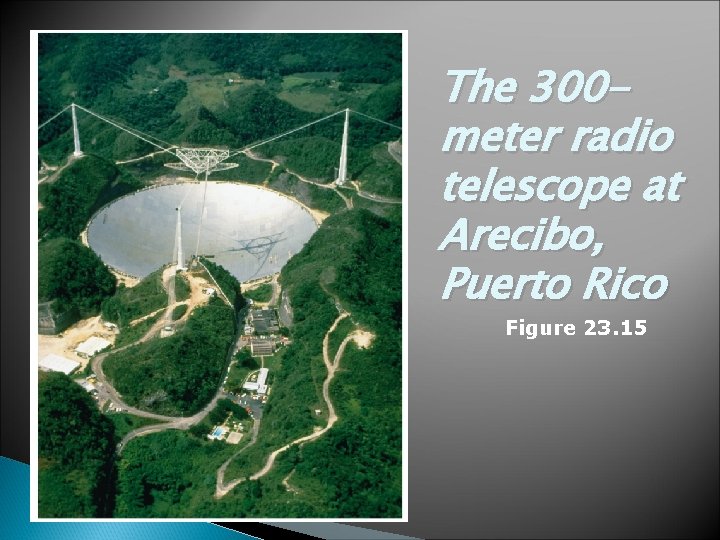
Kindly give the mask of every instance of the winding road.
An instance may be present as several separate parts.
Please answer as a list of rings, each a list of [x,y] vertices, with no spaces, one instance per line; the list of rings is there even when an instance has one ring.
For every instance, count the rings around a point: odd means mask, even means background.
[[[322,183],[311,180],[304,177],[298,173],[286,167],[286,171],[303,182],[309,184],[325,189],[329,189],[333,191],[342,198],[347,208],[352,210],[353,206],[352,198],[345,196],[334,182],[328,183]],[[371,193],[361,190],[356,181],[350,181],[348,189],[353,190],[358,196],[375,202],[387,204],[402,204],[402,199],[387,197]],[[246,149],[243,153],[251,159],[264,162],[271,163],[272,167],[271,171],[281,164],[277,161],[269,158],[263,158],[252,152]],[[391,143],[388,143],[388,151],[394,159],[398,160],[398,156],[391,151]]]
[[[168,305],[163,314],[144,336],[135,342],[119,348],[98,355],[92,360],[91,364],[99,385],[115,404],[126,412],[136,416],[159,420],[161,423],[141,427],[127,433],[117,446],[117,453],[120,454],[128,442],[137,437],[170,429],[186,430],[203,420],[216,405],[218,400],[225,396],[221,384],[212,400],[200,411],[192,416],[184,417],[166,416],[150,412],[128,405],[107,378],[102,368],[104,360],[110,355],[144,342],[156,335],[159,331],[171,318],[173,309],[176,305],[174,291],[175,266],[170,266],[163,271],[162,283],[168,293]],[[233,349],[231,347],[228,354],[232,354]],[[192,306],[187,313],[191,312]]]
[[[257,442],[261,419],[254,420],[251,440],[241,449],[224,462],[217,470],[215,499],[222,498],[239,484],[247,480],[257,480],[270,472],[278,456],[293,446],[315,440],[331,429],[338,419],[329,389],[347,345],[350,341],[354,341],[361,347],[368,347],[374,337],[371,333],[356,329],[344,338],[332,360],[329,354],[329,342],[330,336],[342,320],[350,316],[342,307],[337,297],[333,297],[339,314],[324,336],[322,348],[323,360],[327,370],[327,375],[323,383],[322,393],[328,412],[327,425],[310,434],[296,439],[270,453],[263,467],[252,475],[225,482],[225,475],[228,467],[232,461]],[[125,411],[136,416],[158,420],[159,423],[140,427],[128,432],[117,445],[116,451],[119,456],[129,441],[138,437],[171,429],[186,430],[202,421],[215,407],[219,399],[225,396],[221,385],[212,399],[202,410],[191,416],[172,417],[149,412],[128,405],[108,380],[102,369],[103,362],[111,353],[115,353],[152,338],[168,320],[175,306],[174,298],[170,298],[174,283],[175,269],[172,265],[163,272],[163,286],[168,290],[169,302],[164,314],[142,338],[131,344],[96,356],[92,361],[92,367],[98,381],[114,403]],[[232,347],[228,354],[232,355]]]
[[[335,296],[334,298],[339,314],[324,336],[323,343],[323,360],[327,369],[327,375],[323,383],[322,392],[328,412],[328,418],[326,426],[308,435],[300,437],[285,445],[271,452],[262,468],[248,477],[242,477],[225,483],[225,473],[229,464],[245,449],[255,442],[255,436],[251,443],[241,451],[229,458],[218,470],[217,474],[215,498],[218,499],[223,497],[235,487],[246,480],[256,480],[269,473],[279,455],[295,445],[302,444],[317,439],[331,429],[338,419],[334,406],[330,398],[329,391],[330,384],[333,379],[338,368],[348,342],[354,341],[361,347],[368,347],[374,338],[373,334],[357,329],[347,335],[341,343],[334,357],[330,360],[329,351],[329,342],[330,336],[340,322],[351,314],[344,310]],[[256,422],[256,429],[260,423]]]
[[[261,419],[254,420],[251,440],[241,449],[224,462],[217,470],[215,499],[222,498],[239,484],[247,480],[257,480],[270,472],[278,456],[293,446],[303,444],[319,438],[332,428],[338,419],[330,394],[329,389],[347,345],[351,341],[364,348],[370,345],[375,335],[357,328],[344,338],[333,358],[329,357],[329,340],[332,333],[343,319],[350,316],[350,312],[345,311],[337,298],[333,296],[339,313],[336,319],[326,333],[323,340],[323,360],[327,370],[327,375],[323,383],[322,393],[328,412],[327,424],[310,434],[298,438],[271,452],[262,468],[249,476],[225,482],[225,475],[228,467],[233,460],[255,444],[257,440]],[[126,404],[104,374],[102,364],[109,355],[146,341],[154,336],[172,318],[172,311],[176,305],[174,285],[175,267],[170,265],[163,273],[163,285],[168,293],[168,305],[164,313],[147,333],[138,341],[120,348],[96,356],[92,361],[92,368],[104,390],[116,405],[125,411],[136,416],[158,420],[160,423],[139,427],[126,434],[118,445],[116,450],[119,455],[130,440],[138,437],[171,429],[186,430],[202,421],[216,405],[218,400],[224,396],[221,384],[212,399],[200,412],[188,417],[174,417],[148,412]],[[352,198],[344,196],[334,183],[324,184],[307,179],[295,172],[287,169],[288,173],[293,175],[303,182],[327,189],[331,189],[341,197],[348,209],[354,208]],[[356,182],[351,182],[347,189],[353,189],[358,196],[380,203],[401,204],[401,200],[384,197],[362,191]],[[272,163],[272,171],[279,165],[277,161],[260,157],[248,150],[243,153],[251,159]],[[277,293],[277,277],[273,279],[273,301]],[[224,300],[230,303],[222,294]],[[228,354],[233,352],[232,347]]]
[[[305,183],[313,185],[317,187],[334,191],[344,202],[347,208],[349,209],[353,208],[352,200],[347,198],[338,190],[336,185],[334,182],[328,183],[322,183],[311,180],[304,177],[298,173],[286,167],[285,170],[290,174],[294,176],[299,180]],[[271,172],[281,164],[277,161],[269,158],[263,158],[249,150],[241,152],[251,159],[264,162],[267,162],[272,164]]]

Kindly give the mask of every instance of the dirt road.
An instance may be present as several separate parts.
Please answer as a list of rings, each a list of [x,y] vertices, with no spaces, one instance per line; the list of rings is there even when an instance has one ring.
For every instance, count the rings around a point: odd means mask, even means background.
[[[128,433],[118,445],[117,450],[120,454],[127,443],[133,438],[169,429],[176,429],[185,430],[202,421],[216,405],[218,400],[224,396],[221,384],[211,401],[200,411],[194,415],[187,417],[176,417],[157,414],[133,407],[124,402],[121,396],[107,378],[103,370],[103,362],[109,355],[146,341],[154,337],[171,318],[173,309],[181,303],[189,306],[183,318],[187,317],[194,308],[203,303],[207,302],[208,298],[201,289],[208,284],[204,280],[195,276],[188,275],[191,291],[190,298],[182,302],[176,302],[174,296],[175,266],[170,266],[163,271],[162,283],[168,292],[169,301],[164,313],[145,335],[136,342],[98,355],[92,361],[92,367],[98,382],[116,406],[131,414],[141,417],[159,420],[161,423],[138,428]],[[232,355],[232,347],[227,354]]]
[[[322,393],[328,412],[328,418],[326,426],[308,435],[300,437],[270,453],[263,467],[247,478],[242,477],[225,484],[224,477],[227,467],[235,456],[230,458],[218,469],[215,498],[218,499],[223,497],[235,487],[247,479],[256,480],[266,475],[272,468],[278,456],[295,445],[300,445],[318,438],[331,429],[338,419],[334,406],[330,398],[329,389],[347,345],[350,341],[354,341],[360,348],[365,348],[371,345],[374,335],[369,332],[357,329],[347,335],[341,343],[334,357],[330,360],[329,353],[329,342],[330,336],[340,322],[351,314],[343,309],[336,297],[334,302],[338,308],[339,314],[324,336],[323,343],[323,360],[327,369],[327,375],[323,383]]]

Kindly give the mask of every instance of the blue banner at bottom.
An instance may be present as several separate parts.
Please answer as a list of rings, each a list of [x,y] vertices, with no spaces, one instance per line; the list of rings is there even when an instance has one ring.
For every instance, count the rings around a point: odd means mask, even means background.
[[[210,523],[190,522],[30,522],[29,517],[30,488],[29,465],[0,456],[0,477],[2,481],[0,492],[0,537],[9,540],[156,540],[162,538],[171,538],[175,540],[195,540],[199,538],[210,540],[243,540],[256,538],[238,532],[229,530]]]

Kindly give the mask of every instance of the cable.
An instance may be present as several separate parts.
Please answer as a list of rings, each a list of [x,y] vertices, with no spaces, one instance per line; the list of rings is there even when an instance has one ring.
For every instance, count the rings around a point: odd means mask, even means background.
[[[363,113],[351,109],[350,112],[356,114],[363,116],[371,120],[373,120],[384,124],[394,128],[402,130],[402,127],[390,123],[382,120]]]
[[[122,165],[137,162],[162,153],[166,152],[170,152],[178,147],[174,146],[169,149],[164,149],[160,151],[155,151],[139,157],[126,160],[116,160],[115,163],[117,165]]]
[[[117,128],[127,132],[136,137],[154,146],[166,151],[175,146],[152,135],[140,131],[133,128],[129,128],[85,108],[76,104],[75,106],[80,109]],[[148,139],[150,138],[155,139],[168,146],[170,148],[166,148]],[[145,136],[144,137],[138,134],[139,133]]]
[[[46,121],[39,125],[37,129],[39,130],[59,116],[66,111],[72,106],[70,104],[63,109],[59,112]]]
[[[239,150],[232,152],[229,157],[251,150],[259,146],[263,145],[290,134],[333,117],[337,115],[345,112],[345,110],[343,109],[320,119],[311,122],[299,127],[293,129],[268,139],[251,145]]]

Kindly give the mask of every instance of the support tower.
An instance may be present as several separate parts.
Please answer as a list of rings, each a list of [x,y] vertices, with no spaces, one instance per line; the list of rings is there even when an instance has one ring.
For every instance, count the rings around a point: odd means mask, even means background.
[[[76,111],[76,107],[75,103],[71,103],[71,109],[73,128],[74,146],[74,150],[73,155],[76,157],[82,156],[83,154],[81,150],[80,140],[77,119]]]
[[[349,116],[350,109],[346,107],[342,142],[340,159],[338,172],[338,176],[336,180],[336,185],[344,185],[347,180],[347,148],[348,138]]]

